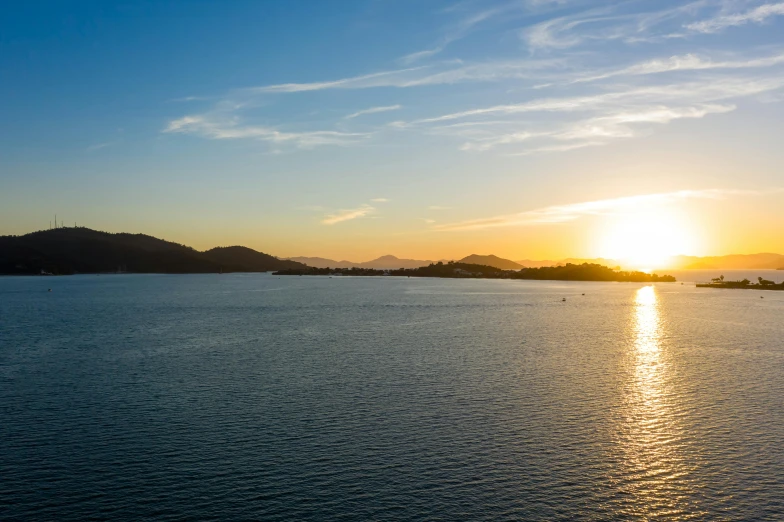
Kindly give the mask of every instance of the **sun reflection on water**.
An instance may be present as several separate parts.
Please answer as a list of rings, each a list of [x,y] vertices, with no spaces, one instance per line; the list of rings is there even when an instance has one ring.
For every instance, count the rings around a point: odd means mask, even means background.
[[[626,516],[645,519],[662,517],[672,520],[685,520],[698,515],[689,506],[693,491],[689,479],[689,464],[684,457],[682,445],[683,429],[678,419],[677,400],[673,392],[674,380],[663,341],[665,328],[655,286],[646,286],[637,290],[630,324],[634,335],[633,349],[630,354],[631,372],[627,387],[624,408],[625,417],[621,439],[623,450],[623,488],[628,494],[624,509]]]

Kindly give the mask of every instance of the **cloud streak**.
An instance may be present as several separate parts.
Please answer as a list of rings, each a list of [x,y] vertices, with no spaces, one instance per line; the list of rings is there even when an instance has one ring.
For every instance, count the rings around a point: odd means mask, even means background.
[[[508,4],[503,6],[474,13],[464,18],[447,30],[438,43],[431,48],[411,53],[400,58],[398,61],[407,65],[423,59],[430,58],[442,52],[452,43],[465,37],[478,25],[510,9],[514,4]]]
[[[370,89],[390,87],[395,88],[410,88],[434,85],[445,85],[472,82],[493,82],[505,79],[540,79],[542,71],[557,70],[565,65],[563,60],[552,59],[533,60],[491,61],[465,64],[445,63],[386,71],[376,73],[320,82],[276,84],[242,89],[239,94],[247,96],[270,94],[294,93],[340,89]]]
[[[506,145],[540,139],[548,139],[564,141],[580,141],[578,145],[562,145],[538,148],[533,151],[528,151],[515,155],[527,155],[533,152],[558,152],[602,144],[600,140],[635,137],[637,133],[631,125],[648,123],[665,124],[678,119],[689,119],[702,118],[709,114],[719,114],[735,110],[735,105],[725,105],[714,104],[698,106],[677,108],[662,106],[623,111],[571,123],[560,129],[547,132],[519,132],[499,135],[466,143],[460,149],[465,150],[485,151],[501,145]]]
[[[375,211],[374,207],[367,204],[364,204],[359,207],[352,209],[344,209],[324,217],[321,224],[328,225],[332,225],[366,216]]]
[[[573,80],[572,83],[592,82],[599,80],[622,76],[628,76],[647,75],[680,71],[695,71],[719,69],[741,69],[770,67],[784,63],[784,52],[773,56],[741,60],[713,61],[709,59],[700,57],[694,54],[678,55],[663,59],[655,59],[623,68]]]
[[[620,2],[561,17],[543,21],[520,30],[519,36],[531,50],[562,50],[591,43],[619,42],[629,44],[664,42],[673,39],[684,39],[695,34],[715,33],[729,27],[755,23],[760,24],[772,17],[784,14],[784,3],[767,3],[744,12],[728,14],[738,3],[750,3],[730,0],[696,0],[684,4],[659,10],[639,12],[629,11],[637,4],[633,2]]]
[[[300,148],[309,148],[325,145],[347,145],[367,137],[369,134],[328,131],[286,132],[269,127],[242,124],[237,117],[212,117],[208,115],[192,115],[170,121],[163,133],[195,134],[205,138],[218,140],[235,139],[254,139],[277,145],[290,144]]]
[[[360,116],[371,114],[381,113],[385,112],[394,111],[401,109],[403,107],[400,105],[393,105],[389,106],[382,106],[374,107],[358,111],[348,115],[343,118],[346,119],[353,119]]]
[[[525,149],[513,151],[513,155],[528,155],[533,153],[558,152],[606,144],[613,140],[638,136],[640,132],[654,125],[664,125],[680,119],[699,119],[710,115],[727,113],[736,110],[737,105],[729,101],[777,91],[784,87],[784,73],[777,76],[706,78],[696,81],[638,87],[581,96],[535,99],[522,103],[477,108],[406,122],[396,122],[395,127],[403,129],[418,129],[430,133],[464,137],[465,141],[460,148],[467,151],[487,151],[497,147],[524,144]],[[769,63],[784,61],[784,57],[773,57]]]
[[[731,195],[751,195],[759,193],[752,191],[717,189],[707,189],[703,190],[686,190],[671,192],[631,196],[561,205],[550,206],[518,213],[437,225],[431,228],[436,231],[466,231],[500,227],[517,226],[529,226],[553,224],[569,222],[588,216],[602,215],[641,207],[649,205],[658,205],[693,199],[723,199]]]
[[[771,17],[784,15],[784,3],[776,3],[774,4],[764,4],[746,12],[719,16],[706,20],[686,25],[687,29],[703,33],[713,33],[721,31],[729,27],[745,25],[749,23],[761,24]]]

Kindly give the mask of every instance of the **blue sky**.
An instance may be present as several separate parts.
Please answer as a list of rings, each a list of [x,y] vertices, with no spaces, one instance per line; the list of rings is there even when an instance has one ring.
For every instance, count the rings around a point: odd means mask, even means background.
[[[0,233],[21,233],[47,227],[52,214],[101,230],[147,232],[201,248],[239,242],[275,254],[367,258],[383,254],[440,258],[480,251],[516,258],[600,254],[592,245],[608,220],[623,220],[631,196],[659,195],[632,201],[665,207],[694,229],[693,253],[784,249],[780,231],[770,223],[781,217],[778,202],[784,156],[779,145],[784,113],[784,2],[734,0],[597,2],[574,0],[456,1],[286,1],[278,2],[27,2],[5,7],[0,28]],[[727,227],[756,229],[755,239],[727,239]]]

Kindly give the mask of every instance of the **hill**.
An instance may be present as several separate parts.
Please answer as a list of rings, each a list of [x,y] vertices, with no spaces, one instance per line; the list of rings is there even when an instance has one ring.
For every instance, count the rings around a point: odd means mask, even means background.
[[[426,260],[404,259],[398,258],[393,255],[385,255],[373,260],[357,264],[359,268],[386,269],[417,268],[431,264],[433,262]]]
[[[312,267],[318,268],[339,267],[349,267],[347,268],[358,266],[357,263],[345,260],[339,261],[327,258],[317,257],[297,256],[299,257],[292,257],[284,259],[284,260],[296,262]]]
[[[154,273],[205,273],[228,272],[257,272],[302,267],[301,264],[280,260],[245,247],[216,248],[206,252],[200,252],[190,247],[143,234],[109,233],[83,228],[60,228],[16,236],[0,236],[0,274],[38,274],[42,271],[57,274],[115,272]]]
[[[524,266],[516,262],[498,257],[494,255],[482,255],[472,254],[458,261],[459,263],[489,266],[505,270],[518,270],[524,268]]]
[[[229,269],[228,271],[263,272],[288,268],[301,268],[304,264],[293,261],[280,260],[273,256],[259,252],[244,246],[232,246],[228,247],[217,247],[204,252],[202,255],[207,259]],[[232,267],[237,269],[231,270]]]

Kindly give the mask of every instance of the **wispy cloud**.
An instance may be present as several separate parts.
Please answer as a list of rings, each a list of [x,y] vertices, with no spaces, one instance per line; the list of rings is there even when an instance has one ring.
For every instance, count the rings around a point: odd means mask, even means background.
[[[420,60],[430,58],[442,52],[452,43],[463,38],[467,35],[478,25],[508,10],[512,7],[517,7],[512,3],[511,3],[494,8],[475,12],[463,18],[447,29],[437,43],[431,48],[411,53],[401,57],[398,61],[404,64],[410,64]]]
[[[364,204],[359,207],[352,209],[344,209],[326,216],[322,219],[322,224],[331,225],[359,218],[366,216],[375,211],[374,207],[367,204]]]
[[[358,111],[348,115],[343,118],[345,119],[352,119],[363,115],[379,113],[393,111],[401,109],[403,107],[400,105],[393,105],[389,106],[382,106],[374,107]]]
[[[509,115],[537,112],[573,112],[598,109],[622,103],[649,104],[659,102],[706,102],[752,95],[784,87],[784,75],[770,78],[739,77],[725,78],[720,82],[709,79],[665,85],[657,85],[619,90],[592,95],[556,98],[541,98],[522,103],[501,105],[472,109],[407,122],[400,122],[397,126],[407,126],[427,124],[488,116]]]
[[[184,97],[176,98],[169,100],[172,102],[185,102],[200,101],[204,101],[214,99],[214,97],[206,96],[186,96]]]
[[[507,156],[529,156],[538,154],[542,154],[560,152],[566,152],[579,149],[604,145],[607,143],[603,141],[585,141],[581,142],[560,145],[544,146],[536,146],[528,148],[520,152],[509,153]]]
[[[784,73],[776,76],[755,76],[708,77],[696,81],[628,88],[581,96],[542,98],[520,103],[477,108],[406,122],[397,122],[396,127],[465,138],[460,149],[470,151],[485,151],[503,146],[525,144],[525,149],[512,151],[516,155],[528,155],[533,153],[556,152],[606,144],[616,139],[639,136],[653,125],[664,125],[680,119],[698,119],[710,115],[731,112],[738,106],[728,101],[778,91],[784,87]]]
[[[367,137],[369,134],[332,131],[286,132],[268,127],[242,124],[238,117],[225,117],[205,115],[193,115],[170,121],[163,132],[172,133],[194,134],[210,139],[222,140],[229,139],[255,139],[279,145],[284,144],[291,144],[300,148],[310,148],[323,145],[346,145]]]
[[[559,69],[564,66],[564,61],[560,59],[492,61],[464,64],[466,63],[447,62],[424,66],[386,71],[376,73],[320,82],[279,84],[247,88],[240,91],[244,96],[277,93],[292,93],[339,89],[368,89],[388,87],[401,88],[409,88],[433,85],[444,85],[471,82],[493,82],[505,79],[539,79],[542,71]]]
[[[749,59],[713,61],[709,58],[704,58],[694,54],[678,55],[663,59],[654,59],[622,68],[608,71],[575,79],[572,83],[588,82],[622,76],[646,75],[679,71],[694,71],[718,69],[741,69],[770,67],[784,63],[784,53],[769,56]]]
[[[383,203],[391,201],[387,198],[375,198],[370,200],[373,202],[376,202]]]
[[[677,32],[683,29],[685,20],[693,19],[706,11],[715,12],[722,4],[722,0],[696,0],[685,4],[653,11],[634,12],[628,10],[637,4],[633,2],[624,2],[609,4],[571,15],[550,19],[522,29],[519,34],[521,38],[531,50],[552,49],[565,49],[591,42],[621,42],[628,43],[651,42],[684,37]]]
[[[762,24],[769,18],[784,15],[784,3],[778,3],[772,4],[768,3],[757,7],[748,11],[740,13],[720,15],[710,19],[697,22],[686,25],[687,29],[703,33],[713,33],[718,32],[729,27],[744,25],[750,23]]]
[[[280,84],[256,87],[245,89],[246,92],[259,94],[266,93],[288,93],[312,91],[331,89],[367,88],[371,87],[388,86],[398,84],[404,84],[406,75],[415,71],[424,69],[424,67],[409,68],[387,71],[351,77],[330,81],[303,83],[292,83]]]
[[[759,194],[755,191],[716,189],[707,189],[703,190],[685,190],[666,193],[661,193],[631,196],[561,205],[555,205],[522,212],[514,214],[502,215],[433,226],[433,230],[442,231],[458,231],[475,230],[498,227],[543,225],[570,222],[586,216],[608,214],[649,205],[658,205],[692,199],[723,199],[731,195],[742,195]]]
[[[540,139],[564,141],[579,141],[576,145],[539,146],[533,150],[526,151],[515,155],[528,155],[534,152],[553,152],[564,151],[603,144],[602,140],[634,137],[637,133],[631,125],[648,123],[665,124],[678,119],[691,118],[702,118],[707,115],[729,112],[736,109],[734,105],[711,104],[691,107],[672,107],[662,106],[624,110],[611,114],[569,123],[556,130],[539,132],[516,132],[468,142],[462,146],[462,150],[472,150],[485,151],[501,145],[506,145]]]
[[[111,142],[106,142],[93,144],[87,147],[86,149],[88,152],[92,152],[100,150],[111,146],[117,143],[116,141],[109,141]]]

